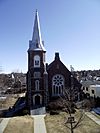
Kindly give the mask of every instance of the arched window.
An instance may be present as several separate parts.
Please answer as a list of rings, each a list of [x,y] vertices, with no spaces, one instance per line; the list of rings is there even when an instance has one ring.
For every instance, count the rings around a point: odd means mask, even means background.
[[[52,95],[55,96],[62,95],[63,94],[64,84],[64,77],[62,75],[58,74],[56,75],[54,75],[52,79]]]
[[[35,55],[34,58],[34,67],[40,67],[40,56],[39,55]]]
[[[38,92],[39,88],[39,80],[36,80],[35,83],[35,90],[37,90]]]

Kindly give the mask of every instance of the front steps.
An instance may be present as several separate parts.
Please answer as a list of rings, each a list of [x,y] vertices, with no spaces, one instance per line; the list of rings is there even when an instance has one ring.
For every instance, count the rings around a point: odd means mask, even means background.
[[[46,110],[45,107],[41,107],[36,109],[30,110],[30,114],[33,115],[41,115],[46,114]]]

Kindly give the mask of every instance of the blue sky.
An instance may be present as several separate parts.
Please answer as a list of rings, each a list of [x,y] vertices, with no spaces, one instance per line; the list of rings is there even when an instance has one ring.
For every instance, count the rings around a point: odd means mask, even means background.
[[[23,72],[27,72],[27,52],[29,44],[29,40],[31,40],[32,36],[33,27],[36,8],[39,13],[42,38],[44,41],[47,52],[46,57],[48,63],[52,62],[54,58],[55,52],[60,52],[60,57],[63,62],[69,70],[71,64],[75,70],[89,70],[100,69],[100,0],[41,0],[0,0],[0,68],[2,68],[2,72],[8,73],[14,71],[18,70]]]

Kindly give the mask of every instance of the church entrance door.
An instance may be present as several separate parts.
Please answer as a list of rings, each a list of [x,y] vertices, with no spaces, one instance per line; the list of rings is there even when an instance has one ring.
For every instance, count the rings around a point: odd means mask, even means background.
[[[35,97],[35,105],[40,105],[40,97],[41,96],[37,95]]]

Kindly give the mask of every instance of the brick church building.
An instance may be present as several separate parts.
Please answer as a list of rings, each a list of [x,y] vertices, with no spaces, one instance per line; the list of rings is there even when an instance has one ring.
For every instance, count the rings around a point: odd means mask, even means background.
[[[71,73],[61,61],[59,55],[59,53],[55,53],[55,57],[53,61],[48,65],[45,60],[46,52],[43,41],[42,42],[40,27],[38,12],[36,10],[34,25],[33,31],[32,40],[29,41],[28,58],[28,63],[27,82],[27,104],[29,109],[31,109],[36,108],[40,106],[44,106],[48,105],[48,103],[54,99],[57,99],[59,96],[64,94],[64,89],[66,89],[71,86]],[[74,79],[74,86],[78,88],[78,90],[79,90],[81,86],[75,78]]]

